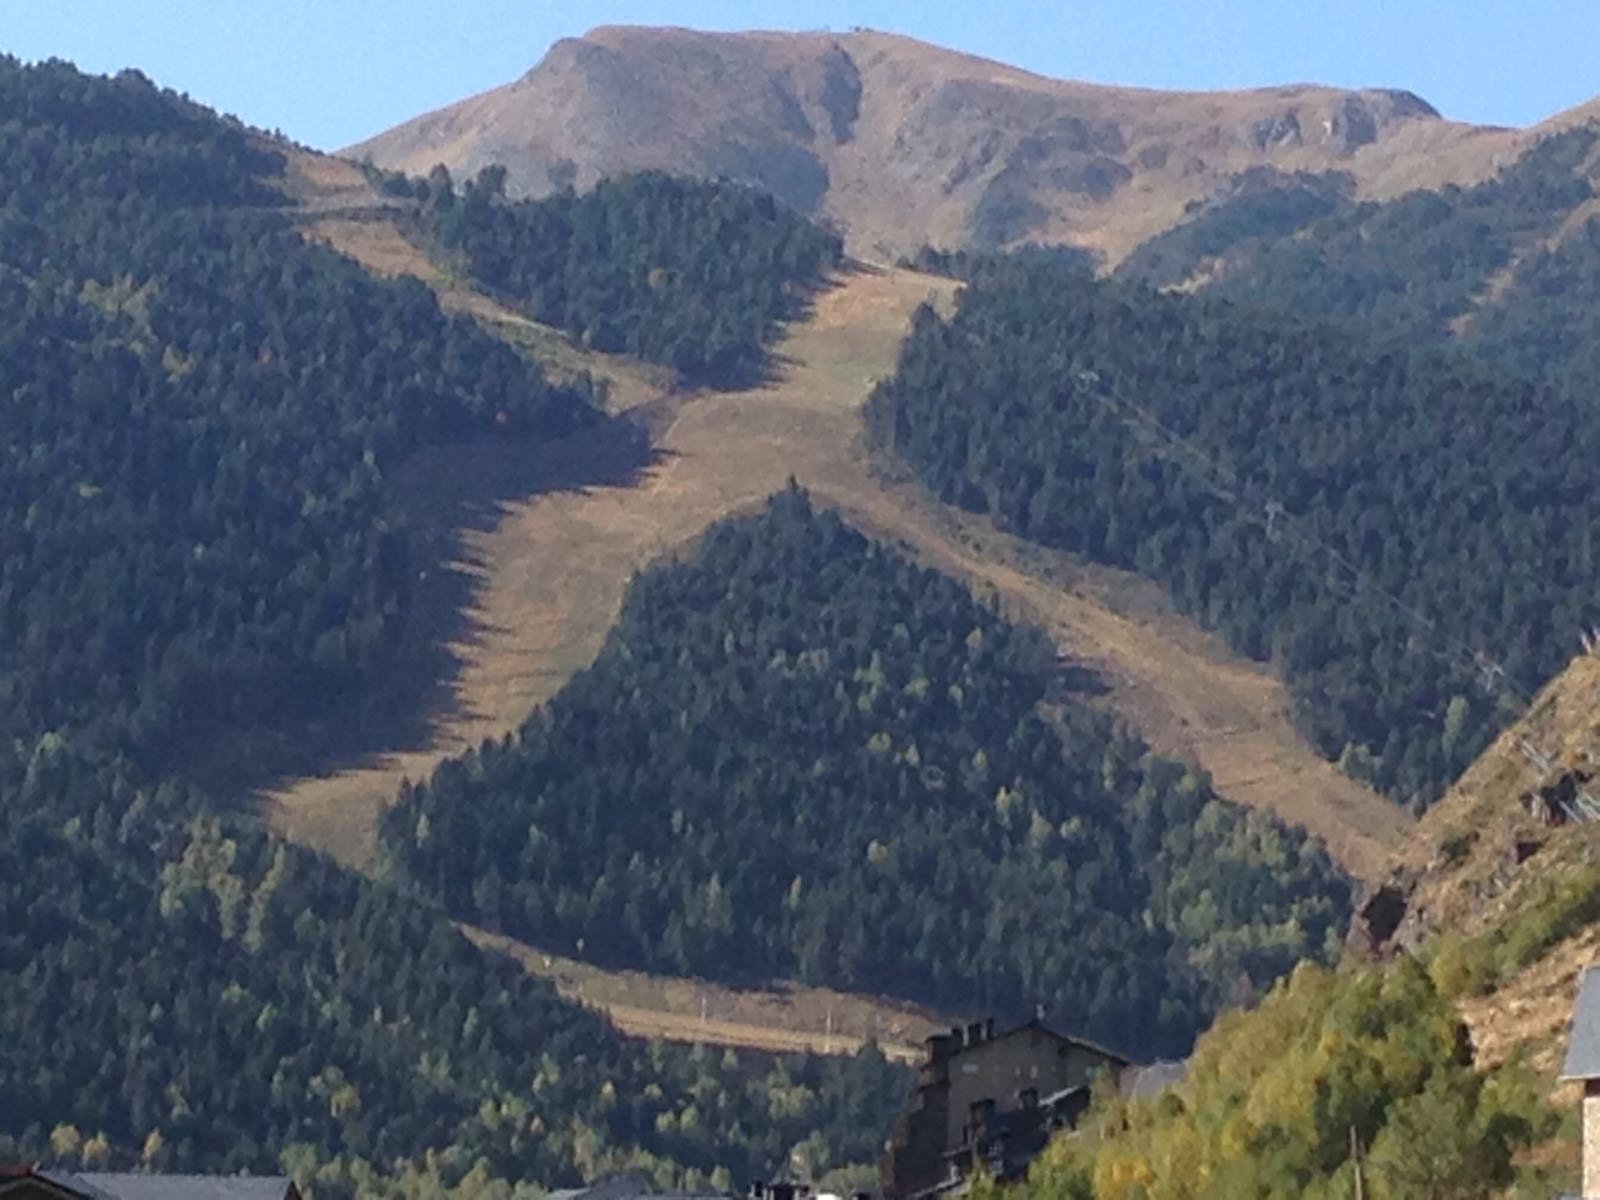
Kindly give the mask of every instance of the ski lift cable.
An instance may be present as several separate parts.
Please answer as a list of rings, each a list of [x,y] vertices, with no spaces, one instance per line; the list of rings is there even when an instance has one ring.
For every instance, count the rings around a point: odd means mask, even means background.
[[[1504,667],[1482,650],[1440,627],[1437,621],[1371,578],[1369,573],[1334,546],[1305,528],[1306,522],[1273,497],[1263,507],[1247,503],[1239,494],[1238,473],[1190,439],[1176,432],[1142,407],[1119,400],[1099,388],[1100,376],[1094,371],[1079,371],[1075,380],[1110,412],[1158,434],[1172,448],[1183,452],[1169,456],[1180,468],[1187,470],[1210,492],[1235,507],[1242,517],[1273,534],[1276,542],[1285,536],[1276,528],[1281,521],[1291,535],[1325,554],[1331,561],[1350,574],[1356,584],[1429,633],[1436,643],[1448,643],[1454,652],[1440,656],[1457,660],[1481,674],[1486,692],[1510,699],[1513,709],[1525,709],[1533,698],[1512,683]],[[1191,465],[1197,461],[1207,469],[1203,472]]]
[[[1527,711],[1534,697],[1514,684],[1504,666],[1477,647],[1441,628],[1438,622],[1380,584],[1339,549],[1305,529],[1305,519],[1297,517],[1274,497],[1258,508],[1240,497],[1238,473],[1190,439],[1180,434],[1137,405],[1121,402],[1100,388],[1097,372],[1077,372],[1079,386],[1092,387],[1092,395],[1109,411],[1122,420],[1137,423],[1166,442],[1173,462],[1197,478],[1205,489],[1231,505],[1247,520],[1263,528],[1274,542],[1283,540],[1277,524],[1282,521],[1293,536],[1320,550],[1352,579],[1353,590],[1347,590],[1332,573],[1324,576],[1322,586],[1333,593],[1356,597],[1364,593],[1380,598],[1433,639],[1439,658],[1460,663],[1478,672],[1486,692],[1514,714]],[[1581,788],[1572,802],[1560,801],[1563,812],[1572,822],[1600,822],[1600,801]],[[1519,742],[1526,757],[1544,773],[1553,770],[1553,759],[1526,737]],[[1194,467],[1196,461],[1206,467],[1211,477]],[[1448,653],[1438,648],[1442,642],[1450,647]]]

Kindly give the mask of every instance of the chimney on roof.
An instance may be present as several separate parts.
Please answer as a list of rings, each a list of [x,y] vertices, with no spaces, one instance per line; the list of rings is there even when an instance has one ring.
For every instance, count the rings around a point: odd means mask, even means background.
[[[983,1022],[979,1021],[970,1023],[967,1027],[967,1045],[972,1046],[980,1045],[983,1040],[984,1028]]]

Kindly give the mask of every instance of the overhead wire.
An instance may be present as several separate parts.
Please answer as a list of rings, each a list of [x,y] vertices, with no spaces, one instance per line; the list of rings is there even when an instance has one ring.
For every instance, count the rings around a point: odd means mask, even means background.
[[[1295,515],[1274,496],[1262,503],[1247,500],[1237,472],[1190,438],[1178,433],[1144,408],[1113,396],[1096,371],[1081,368],[1073,372],[1073,383],[1121,421],[1157,435],[1168,452],[1166,457],[1197,480],[1205,490],[1232,506],[1242,518],[1263,528],[1270,542],[1282,544],[1285,534],[1317,550],[1349,576],[1352,590],[1347,591],[1326,574],[1321,583],[1327,589],[1353,598],[1364,595],[1381,600],[1423,632],[1434,644],[1434,653],[1445,660],[1459,663],[1473,670],[1484,693],[1514,714],[1526,713],[1534,697],[1517,686],[1503,665],[1482,649],[1441,627],[1438,621],[1380,583],[1342,551],[1307,528],[1305,519]],[[1575,821],[1600,821],[1600,799],[1578,787],[1574,803],[1560,802],[1568,817]],[[1528,760],[1547,773],[1553,769],[1552,758],[1526,737],[1520,743]]]

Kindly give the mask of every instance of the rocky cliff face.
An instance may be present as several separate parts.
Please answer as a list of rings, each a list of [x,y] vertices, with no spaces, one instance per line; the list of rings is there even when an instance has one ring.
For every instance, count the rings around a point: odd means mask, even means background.
[[[1482,1062],[1494,1066],[1520,1053],[1553,1084],[1579,972],[1600,958],[1600,928],[1591,917],[1600,906],[1600,823],[1590,806],[1600,795],[1600,658],[1585,654],[1543,688],[1524,717],[1510,727],[1421,820],[1387,876],[1358,906],[1350,940],[1357,948],[1381,955],[1420,950],[1428,957],[1455,953],[1454,974],[1476,980],[1465,988],[1461,1005]]]
[[[397,127],[346,152],[385,167],[421,174],[440,161],[462,176],[495,162],[506,164],[513,193],[536,196],[564,186],[586,187],[604,175],[647,168],[740,178],[765,186],[796,208],[838,223],[855,253],[880,258],[931,244],[945,248],[1003,246],[1032,241],[1072,242],[1115,260],[1242,170],[1265,163],[1285,170],[1340,170],[1377,192],[1450,179],[1469,180],[1491,171],[1513,135],[1450,123],[1410,92],[1296,86],[1236,92],[1174,93],[1058,81],[887,34],[702,33],[675,29],[605,28],[559,43],[523,79]]]
[[[1447,930],[1466,936],[1494,927],[1516,906],[1521,888],[1561,866],[1589,863],[1600,849],[1600,821],[1591,821],[1585,797],[1600,796],[1600,658],[1584,654],[1546,686],[1523,717],[1507,729],[1440,802],[1423,817],[1383,883],[1372,891],[1358,914],[1352,932],[1358,944],[1380,951],[1417,949],[1435,932]]]

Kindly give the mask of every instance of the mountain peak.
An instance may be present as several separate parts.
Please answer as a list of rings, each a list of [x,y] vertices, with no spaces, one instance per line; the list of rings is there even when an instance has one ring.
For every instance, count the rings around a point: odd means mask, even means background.
[[[513,194],[537,196],[565,186],[586,187],[605,175],[652,168],[702,176],[727,176],[765,187],[802,212],[828,218],[845,229],[853,252],[871,257],[903,253],[924,245],[986,248],[1033,241],[1076,242],[1115,257],[1181,218],[1186,207],[1249,166],[1348,171],[1359,180],[1387,165],[1386,146],[1420,125],[1452,142],[1471,136],[1472,127],[1451,124],[1413,93],[1388,89],[1346,90],[1307,84],[1224,92],[1186,93],[1058,80],[899,35],[874,31],[721,33],[610,24],[558,43],[520,80],[399,126],[347,151],[384,167],[423,173],[440,161],[460,175],[503,162]]]

